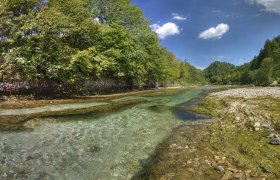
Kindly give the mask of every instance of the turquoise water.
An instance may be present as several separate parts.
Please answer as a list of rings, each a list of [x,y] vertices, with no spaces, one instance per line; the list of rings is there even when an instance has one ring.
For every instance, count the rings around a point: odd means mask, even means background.
[[[98,116],[94,114],[79,116],[42,119],[33,131],[11,132],[0,132],[0,179],[65,179],[69,180],[88,179],[129,179],[142,168],[143,163],[146,163],[148,158],[154,151],[158,144],[164,140],[171,132],[173,128],[184,122],[173,113],[172,108],[177,105],[184,103],[196,97],[202,92],[201,88],[190,90],[186,90],[185,92],[170,96],[146,97],[126,97],[129,99],[133,98],[138,99],[144,99],[148,102],[114,112],[110,112]],[[81,108],[81,103],[58,106],[64,108]],[[122,98],[118,101],[125,101],[126,98]],[[24,109],[24,113],[28,112],[28,109]],[[32,113],[37,109],[32,108]],[[47,106],[42,109],[47,110]],[[96,106],[93,102],[91,105]]]

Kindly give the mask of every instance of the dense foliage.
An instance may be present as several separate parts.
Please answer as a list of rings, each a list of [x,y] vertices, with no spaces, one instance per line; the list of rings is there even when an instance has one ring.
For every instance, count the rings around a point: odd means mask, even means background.
[[[204,70],[205,76],[209,81],[211,83],[223,84],[227,84],[230,83],[230,79],[229,75],[235,71],[236,67],[233,65],[229,63],[216,61],[211,64]]]
[[[258,85],[266,85],[270,84],[274,81],[276,81],[280,82],[280,35],[272,40],[267,40],[264,47],[260,52],[258,56],[254,58],[254,59],[250,64],[248,71],[249,74],[253,74],[250,80],[250,83],[254,83]]]
[[[205,82],[201,72],[189,64],[178,60],[173,54],[159,45],[158,36],[151,29],[148,22],[144,17],[142,11],[134,5],[130,4],[130,0],[36,0],[0,0],[0,83],[26,82],[32,87],[47,87],[53,91],[57,91],[62,87],[62,91],[81,92],[85,90],[84,86],[85,82],[101,80],[109,80],[117,82],[123,82],[130,87],[138,88],[148,86],[183,84]]]
[[[205,76],[211,83],[222,84],[252,84],[264,86],[272,84],[274,82],[280,83],[280,35],[274,39],[266,41],[264,48],[260,51],[259,55],[255,57],[252,61],[241,66],[237,67],[231,64],[222,62],[216,62],[212,63],[209,67],[204,70]]]

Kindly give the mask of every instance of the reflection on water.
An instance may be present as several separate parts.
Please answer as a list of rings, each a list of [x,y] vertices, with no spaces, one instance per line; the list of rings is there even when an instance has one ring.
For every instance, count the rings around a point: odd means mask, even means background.
[[[172,107],[185,102],[197,96],[201,91],[201,89],[197,89],[171,96],[147,98],[149,102],[132,107],[132,108],[112,113],[102,116],[79,116],[55,119],[52,118],[44,119],[40,125],[31,132],[0,132],[0,179],[67,179],[71,180],[84,179],[130,179],[141,167],[141,163],[145,162],[158,144],[169,135],[173,127],[183,122],[172,112]],[[64,121],[68,119],[72,121]]]

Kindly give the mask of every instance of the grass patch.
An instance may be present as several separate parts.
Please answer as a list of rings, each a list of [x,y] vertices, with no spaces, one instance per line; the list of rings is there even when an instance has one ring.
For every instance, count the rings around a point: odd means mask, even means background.
[[[270,97],[261,97],[263,98],[245,100],[238,98],[227,98],[219,99],[208,95],[203,102],[191,108],[194,112],[220,117],[220,121],[209,126],[205,127],[205,131],[209,132],[209,135],[203,138],[203,142],[206,143],[218,152],[224,154],[231,159],[231,165],[237,168],[246,170],[247,169],[252,169],[254,177],[265,177],[273,179],[280,179],[280,146],[274,146],[269,144],[270,139],[267,136],[272,133],[277,133],[280,129],[280,125],[279,121],[280,117],[280,103],[279,99]],[[244,114],[243,109],[237,106],[236,110],[229,115],[232,112],[229,112],[230,104],[236,102],[241,103],[240,107],[244,103],[246,107],[250,107],[249,112],[254,115],[254,118],[261,122],[271,121],[274,126],[275,131],[269,131],[265,130],[255,131],[249,130],[253,123],[249,121],[249,116],[244,115],[244,118],[239,121],[235,121],[234,117],[239,114],[243,115]]]

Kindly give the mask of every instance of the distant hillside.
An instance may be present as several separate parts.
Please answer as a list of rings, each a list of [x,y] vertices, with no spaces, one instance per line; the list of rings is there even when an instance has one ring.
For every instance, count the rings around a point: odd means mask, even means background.
[[[211,64],[204,70],[205,76],[209,81],[211,83],[223,84],[227,84],[230,83],[229,75],[235,71],[236,69],[236,67],[232,64],[224,62],[223,62],[216,61]]]
[[[254,59],[250,62],[237,67],[229,63],[221,62],[216,61],[207,67],[204,71],[205,76],[209,81],[210,83],[223,84],[246,84],[265,85],[269,85],[276,81],[280,84],[280,35],[272,40],[267,40],[263,48],[260,52],[258,56],[254,57]]]

